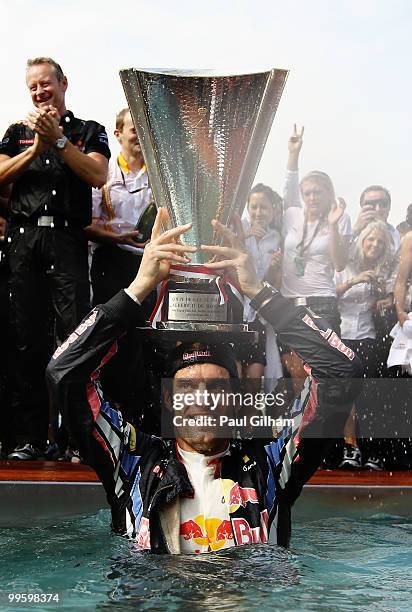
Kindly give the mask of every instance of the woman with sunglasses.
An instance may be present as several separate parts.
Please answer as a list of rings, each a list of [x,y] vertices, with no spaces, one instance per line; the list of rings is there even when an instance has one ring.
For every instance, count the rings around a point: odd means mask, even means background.
[[[391,195],[387,188],[381,185],[370,185],[364,189],[360,197],[360,211],[357,219],[353,226],[353,237],[355,242],[362,230],[370,223],[374,221],[382,221],[386,226],[386,228],[390,233],[392,244],[392,248],[395,254],[400,246],[400,235],[398,230],[388,222],[389,213],[391,206]]]

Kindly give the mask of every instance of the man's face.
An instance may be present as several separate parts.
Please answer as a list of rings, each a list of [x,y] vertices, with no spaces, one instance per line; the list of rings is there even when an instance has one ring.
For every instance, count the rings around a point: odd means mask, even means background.
[[[376,212],[376,219],[386,222],[389,215],[390,205],[388,201],[387,195],[384,191],[380,190],[373,190],[371,191],[367,191],[364,197],[362,204],[362,208],[368,206],[375,208]]]
[[[65,111],[65,93],[67,89],[67,80],[65,76],[60,82],[57,77],[54,67],[47,63],[32,66],[27,70],[26,79],[32,101],[35,107],[42,109],[46,109],[51,105],[56,107],[61,114]]]
[[[193,451],[204,454],[213,454],[219,452],[227,446],[227,437],[223,434],[223,430],[219,425],[219,416],[224,414],[233,417],[233,407],[224,405],[224,394],[231,391],[229,373],[225,368],[214,364],[194,364],[178,371],[174,376],[173,385],[174,405],[182,407],[174,411],[174,415],[178,415],[180,419],[186,419],[200,417],[209,417],[217,419],[216,425],[194,426],[189,425],[175,426],[176,439],[183,440]]]
[[[136,132],[130,113],[129,112],[124,115],[124,121],[122,130],[118,130],[116,129],[114,133],[124,152],[135,155],[139,154],[141,150],[140,146]]]

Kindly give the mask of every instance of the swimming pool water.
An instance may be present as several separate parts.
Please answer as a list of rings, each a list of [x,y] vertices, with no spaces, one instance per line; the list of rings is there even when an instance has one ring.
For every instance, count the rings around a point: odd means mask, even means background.
[[[383,515],[359,519],[349,518],[295,521],[291,549],[287,551],[276,547],[261,545],[239,547],[213,554],[194,556],[158,556],[135,551],[129,542],[108,532],[109,512],[103,509],[96,515],[63,522],[53,527],[0,530],[0,611],[10,610],[109,611],[154,610],[181,611],[203,610],[219,612],[260,610],[341,611],[412,611],[412,519]],[[30,592],[59,593],[60,604],[8,605],[4,594],[10,592]]]

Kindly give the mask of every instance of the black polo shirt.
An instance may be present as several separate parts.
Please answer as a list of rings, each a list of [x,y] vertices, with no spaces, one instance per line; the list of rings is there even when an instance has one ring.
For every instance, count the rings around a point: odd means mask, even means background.
[[[13,183],[10,205],[11,214],[10,223],[22,223],[31,221],[41,215],[50,215],[57,216],[83,228],[92,222],[92,187],[77,176],[59,155],[54,148],[50,148],[37,157]],[[85,121],[75,117],[69,110],[61,117],[60,124],[63,128],[64,135],[83,153],[97,152],[110,159],[107,134],[103,126],[93,121]],[[32,145],[34,141],[34,132],[22,123],[16,123],[9,127],[0,145],[0,154],[14,157]]]

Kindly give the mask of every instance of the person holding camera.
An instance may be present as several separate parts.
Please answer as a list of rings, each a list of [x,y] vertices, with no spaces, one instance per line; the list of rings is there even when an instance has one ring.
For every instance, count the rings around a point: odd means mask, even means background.
[[[386,226],[391,236],[393,252],[396,253],[400,246],[400,235],[398,230],[387,221],[391,206],[391,197],[388,189],[380,185],[369,185],[362,193],[360,197],[360,205],[361,209],[357,219],[353,226],[353,237],[355,242],[364,228],[370,223],[374,221],[382,221]]]
[[[342,323],[342,339],[360,358],[364,366],[366,378],[377,378],[379,374],[380,343],[375,324],[374,316],[379,305],[387,296],[387,281],[392,268],[392,237],[384,221],[372,221],[362,230],[357,241],[353,259],[348,264],[343,271],[337,272],[335,276],[337,294]],[[359,449],[356,433],[356,415],[354,407],[345,427],[345,443],[341,468],[350,469],[364,467],[374,470],[382,470],[384,456],[381,441],[364,436]],[[357,401],[357,412],[362,415],[362,420],[371,426],[376,416],[377,406],[381,406],[373,381],[366,386]],[[362,465],[362,454],[366,459]]]

